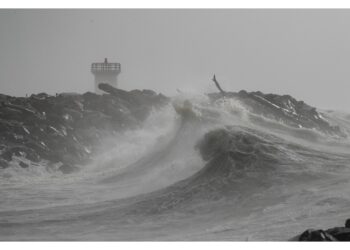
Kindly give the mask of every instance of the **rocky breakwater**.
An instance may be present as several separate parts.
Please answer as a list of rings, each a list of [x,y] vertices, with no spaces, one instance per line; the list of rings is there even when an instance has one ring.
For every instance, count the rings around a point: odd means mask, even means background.
[[[101,144],[104,138],[109,137],[119,131],[130,129],[140,126],[152,109],[161,107],[169,101],[167,97],[149,90],[138,90],[126,91],[115,88],[107,84],[100,84],[99,88],[107,93],[100,95],[89,92],[82,94],[64,93],[53,96],[44,93],[34,94],[29,97],[16,97],[0,94],[0,169],[10,167],[15,160],[19,166],[23,168],[33,167],[37,162],[46,161],[48,165],[58,165],[58,169],[65,173],[69,173],[78,169],[76,165],[82,165],[90,160]]]
[[[350,241],[350,219],[347,219],[344,227],[338,227],[330,228],[326,230],[318,229],[309,229],[298,235],[289,240],[292,241]]]
[[[229,99],[233,99],[237,100],[244,105],[244,106],[250,113],[250,120],[259,124],[263,123],[262,117],[282,123],[290,127],[298,129],[309,129],[317,131],[327,135],[343,138],[347,137],[346,133],[338,126],[330,124],[330,123],[322,112],[318,111],[315,107],[310,106],[303,101],[299,101],[289,95],[266,94],[259,91],[253,92],[248,92],[244,90],[237,92],[231,92],[213,93],[208,95],[213,102],[223,101]],[[268,124],[269,128],[272,124]]]

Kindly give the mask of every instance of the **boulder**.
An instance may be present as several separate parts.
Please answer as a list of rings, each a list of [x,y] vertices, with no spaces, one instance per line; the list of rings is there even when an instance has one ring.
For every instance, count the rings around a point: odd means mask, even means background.
[[[22,168],[27,168],[30,166],[28,164],[21,161],[19,164]]]
[[[350,219],[347,219],[345,223],[345,227],[348,228],[350,228]]]
[[[3,169],[8,167],[9,165],[7,161],[3,159],[0,158],[0,168],[2,168]]]
[[[60,171],[64,174],[68,174],[73,173],[79,171],[79,168],[78,167],[67,164],[64,164],[59,167],[59,171]]]
[[[336,241],[338,240],[328,233],[322,230],[320,230],[308,229],[301,234],[298,239],[300,241]]]
[[[339,241],[350,241],[350,228],[342,227],[334,227],[336,228],[331,228],[326,230],[327,233],[331,235]]]
[[[350,241],[350,219],[347,219],[345,223],[345,227],[336,227],[325,230],[324,230],[318,229],[320,230],[309,229],[305,231],[301,234],[291,239],[293,241]]]

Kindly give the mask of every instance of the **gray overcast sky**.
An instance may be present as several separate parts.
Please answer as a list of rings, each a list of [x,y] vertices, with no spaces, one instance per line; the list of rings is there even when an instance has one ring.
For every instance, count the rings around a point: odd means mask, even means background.
[[[122,72],[118,79],[120,88],[128,89],[141,88],[148,88],[168,94],[175,93],[176,88],[185,90],[216,91],[210,79],[215,72],[224,89],[235,91],[243,89],[250,91],[256,90],[281,94],[289,94],[312,105],[323,108],[332,108],[350,111],[349,85],[350,81],[350,10],[0,10],[0,92],[12,95],[22,95],[41,92],[78,92],[93,91],[93,77],[90,71],[90,64],[108,57],[110,61],[121,62]]]

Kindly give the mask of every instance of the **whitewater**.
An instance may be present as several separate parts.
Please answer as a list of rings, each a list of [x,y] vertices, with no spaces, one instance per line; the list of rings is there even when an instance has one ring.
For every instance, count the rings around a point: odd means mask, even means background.
[[[154,109],[140,127],[118,132],[115,136],[104,140],[99,153],[93,161],[81,167],[79,171],[66,175],[42,162],[33,167],[23,168],[19,167],[20,155],[11,162],[11,167],[0,170],[0,240],[61,240],[174,241],[202,240],[231,241],[264,241],[287,240],[309,228],[325,228],[341,224],[349,217],[350,195],[349,140],[325,134],[314,129],[291,127],[279,120],[256,116],[252,121],[250,112],[245,105],[235,98],[223,98],[212,104],[206,95],[182,94],[172,98],[171,102],[160,109]],[[323,111],[322,118],[341,127],[347,133],[350,129],[350,120],[347,114]]]

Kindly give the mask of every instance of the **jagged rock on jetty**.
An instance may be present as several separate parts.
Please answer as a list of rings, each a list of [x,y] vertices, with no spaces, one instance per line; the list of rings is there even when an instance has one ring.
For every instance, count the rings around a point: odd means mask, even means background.
[[[336,227],[325,230],[319,229],[317,230],[313,229],[309,229],[305,231],[301,234],[296,236],[291,239],[293,241],[350,241],[350,219],[347,219],[345,223],[345,227]]]
[[[114,88],[107,84],[102,84],[101,89],[108,93],[101,95],[89,92],[83,94],[69,93],[64,93],[53,96],[44,93],[34,94],[29,97],[16,97],[0,94],[0,168],[7,168],[14,157],[22,157],[32,162],[37,162],[44,160],[54,163],[64,164],[58,169],[64,173],[70,173],[78,170],[74,165],[82,164],[89,160],[96,151],[104,138],[112,136],[117,131],[134,128],[141,125],[153,108],[159,108],[170,100],[163,95],[154,92],[150,90],[141,90],[126,91]],[[23,168],[31,167],[26,163],[21,161],[19,165]]]
[[[224,96],[222,93],[210,93],[208,95],[212,102],[233,99],[240,101],[251,113],[257,116],[250,115],[250,119],[255,122],[261,122],[260,116],[273,120],[281,122],[291,127],[298,128],[314,129],[325,134],[345,138],[348,136],[337,126],[331,125],[316,108],[310,106],[302,101],[298,101],[289,95],[265,94],[259,91],[255,92],[248,92],[244,90],[237,92],[224,92]]]

